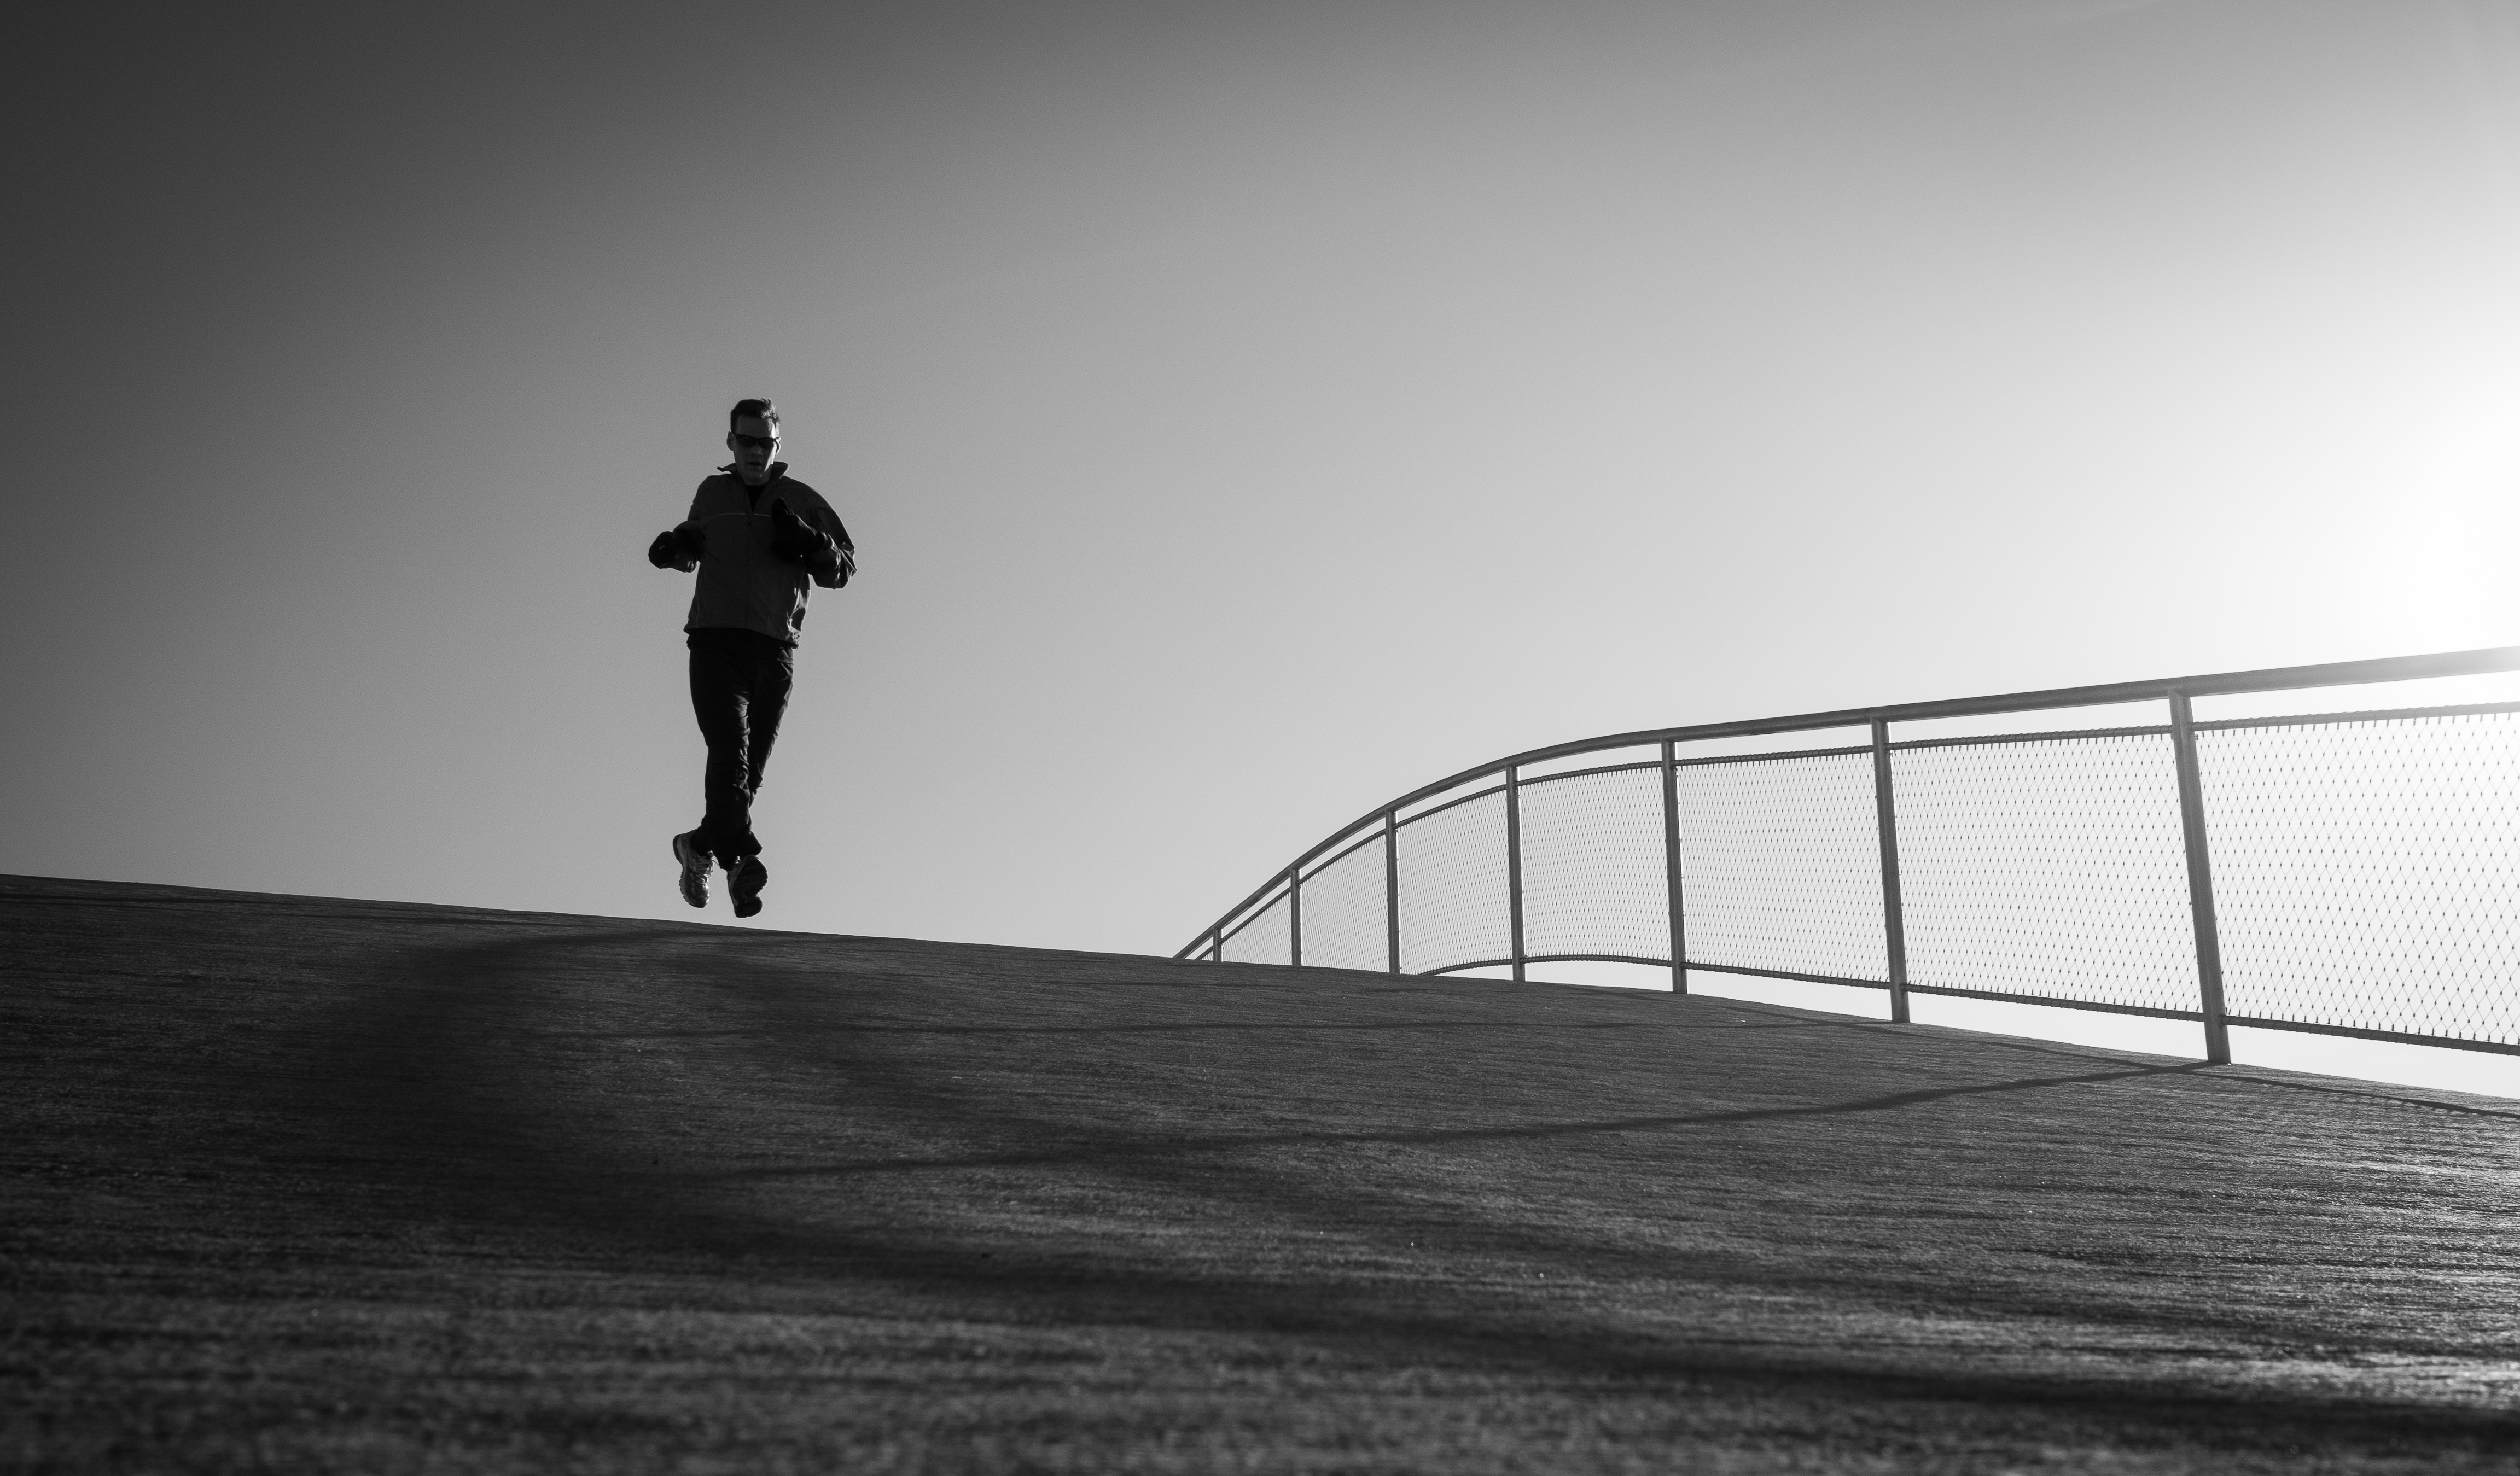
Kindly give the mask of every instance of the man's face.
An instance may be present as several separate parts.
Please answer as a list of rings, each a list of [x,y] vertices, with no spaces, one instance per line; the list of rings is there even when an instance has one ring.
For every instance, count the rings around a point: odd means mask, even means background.
[[[769,467],[776,455],[779,445],[779,431],[758,416],[739,417],[727,438],[728,447],[734,455],[737,472],[745,483],[757,485],[766,480]]]

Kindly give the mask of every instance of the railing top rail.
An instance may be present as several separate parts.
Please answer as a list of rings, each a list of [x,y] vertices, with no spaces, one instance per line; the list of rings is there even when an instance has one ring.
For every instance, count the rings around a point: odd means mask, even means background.
[[[1852,727],[1868,727],[1875,721],[1906,722],[2165,699],[2175,693],[2197,696],[2359,685],[2520,670],[2520,645],[2373,659],[2156,679],[1739,720],[1607,735],[1521,752],[1464,770],[1394,799],[1329,835],[1292,863],[1298,869],[1398,809],[1507,769],[1600,749]],[[1199,933],[1201,939],[1240,914],[1283,879],[1283,870]],[[1197,947],[1195,939],[1178,958]]]

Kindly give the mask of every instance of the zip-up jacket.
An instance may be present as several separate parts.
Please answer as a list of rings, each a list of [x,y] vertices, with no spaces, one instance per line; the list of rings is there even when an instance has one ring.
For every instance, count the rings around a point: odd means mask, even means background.
[[[698,552],[698,579],[685,630],[734,628],[755,631],[790,648],[798,642],[809,597],[808,580],[829,590],[842,587],[854,569],[854,548],[846,530],[827,502],[811,487],[787,475],[786,463],[774,463],[758,492],[746,488],[731,465],[698,484],[688,518],[672,531],[686,549]],[[789,558],[778,552],[776,508],[782,505],[805,524],[809,543],[819,538],[820,548],[791,549]]]

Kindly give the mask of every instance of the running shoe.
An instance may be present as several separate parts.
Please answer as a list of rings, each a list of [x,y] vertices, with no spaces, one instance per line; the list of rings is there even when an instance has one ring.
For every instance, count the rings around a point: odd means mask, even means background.
[[[695,909],[705,908],[709,899],[708,880],[712,865],[710,855],[692,844],[695,831],[675,834],[672,844],[673,853],[681,868],[680,889],[683,899]]]
[[[763,910],[760,894],[768,879],[766,868],[757,855],[742,858],[729,871],[729,888],[736,916],[742,918],[751,917]]]

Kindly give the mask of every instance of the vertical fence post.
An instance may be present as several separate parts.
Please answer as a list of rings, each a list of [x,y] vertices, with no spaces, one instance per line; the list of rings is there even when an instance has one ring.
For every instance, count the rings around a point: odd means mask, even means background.
[[[1211,931],[1211,941],[1209,955],[1211,962],[1222,962],[1222,945],[1224,933],[1223,926],[1220,924]]]
[[[1398,827],[1396,808],[1385,810],[1386,906],[1388,971],[1397,976],[1401,971],[1401,943],[1397,854]]]
[[[2229,1062],[2229,1051],[2223,997],[2223,972],[2208,853],[2201,781],[2193,734],[2191,703],[2185,692],[2169,692],[2176,767],[2189,886],[2207,1062],[2217,1064]]]
[[[1891,762],[1887,720],[1876,718],[1871,723],[1872,748],[1884,917],[1886,962],[1890,994],[1890,1020],[1899,1023],[1910,1022],[1909,983]]]
[[[1672,991],[1676,996],[1688,994],[1687,947],[1684,920],[1684,899],[1678,811],[1676,745],[1672,739],[1663,740],[1661,770],[1668,912],[1668,940],[1672,976]]]
[[[1508,861],[1510,951],[1512,981],[1525,982],[1524,917],[1518,794],[1518,767],[1508,766],[1505,788]]]
[[[1290,966],[1300,966],[1302,962],[1300,899],[1300,864],[1289,867],[1286,872],[1290,957]]]

